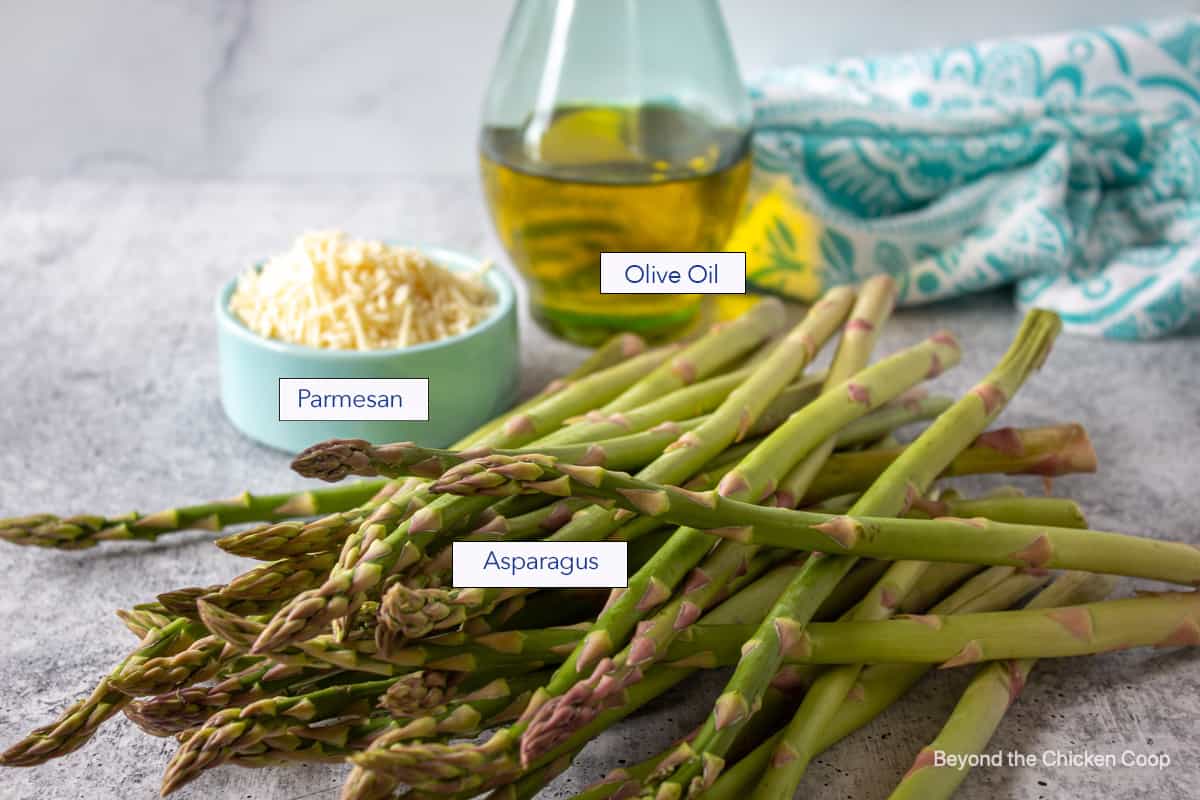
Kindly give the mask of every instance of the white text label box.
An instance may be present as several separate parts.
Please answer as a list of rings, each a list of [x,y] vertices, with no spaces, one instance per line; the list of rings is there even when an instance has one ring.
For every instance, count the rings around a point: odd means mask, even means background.
[[[284,421],[337,421],[382,420],[428,421],[428,379],[352,379],[280,378],[279,383],[279,420]]]
[[[505,588],[613,588],[627,586],[627,542],[469,542],[459,541],[452,544],[453,586],[458,587]]]

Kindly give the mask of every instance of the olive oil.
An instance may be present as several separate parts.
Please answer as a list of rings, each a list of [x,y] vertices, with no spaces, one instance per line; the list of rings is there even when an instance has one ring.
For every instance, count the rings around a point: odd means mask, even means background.
[[[666,337],[684,328],[700,306],[699,295],[600,295],[599,254],[606,251],[709,251],[721,249],[731,231],[748,182],[750,167],[747,130],[721,126],[678,106],[659,104],[639,106],[567,106],[547,115],[530,117],[521,126],[484,128],[481,139],[481,167],[486,198],[499,236],[516,266],[529,279],[531,307],[536,319],[555,333],[591,345],[617,331],[632,330],[654,337]]]

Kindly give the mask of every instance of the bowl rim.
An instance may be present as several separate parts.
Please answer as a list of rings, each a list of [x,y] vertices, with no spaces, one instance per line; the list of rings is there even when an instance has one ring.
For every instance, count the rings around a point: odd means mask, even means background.
[[[229,308],[229,301],[241,275],[236,275],[221,286],[215,297],[214,308],[219,328],[258,347],[288,355],[336,360],[388,359],[403,355],[447,348],[475,337],[484,335],[501,324],[513,311],[516,299],[516,291],[511,279],[500,267],[493,265],[484,276],[485,280],[496,292],[496,301],[487,317],[468,330],[439,340],[398,348],[363,350],[326,349],[286,342],[261,335],[247,327]],[[424,254],[442,266],[455,271],[465,270],[469,264],[479,264],[480,259],[459,251],[437,246],[392,242],[388,243]]]

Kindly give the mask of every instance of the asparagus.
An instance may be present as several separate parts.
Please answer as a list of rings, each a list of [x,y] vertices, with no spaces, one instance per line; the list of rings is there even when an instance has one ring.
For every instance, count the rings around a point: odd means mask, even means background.
[[[1195,646],[1200,642],[1200,592],[1161,592],[1129,599],[1106,601],[1046,610],[1038,609],[950,616],[916,615],[897,619],[863,622],[814,623],[786,648],[785,659],[793,663],[937,663],[943,669],[987,661],[1011,659],[1073,657],[1146,646],[1160,647]],[[722,636],[706,632],[707,643],[722,643]]]
[[[563,427],[547,435],[541,442],[548,446],[562,446],[611,438],[647,429],[666,421],[691,418],[704,415],[716,409],[727,395],[745,380],[752,370],[749,366],[709,378],[650,401],[643,405],[622,412],[606,413],[594,410],[585,415],[564,420]]]
[[[390,727],[388,720],[372,718],[362,722],[345,722],[308,728],[295,726],[276,736],[269,736],[256,743],[230,755],[226,763],[237,767],[254,768],[285,765],[293,763],[342,763],[347,756],[370,745],[373,740]]]
[[[549,382],[538,392],[529,399],[481,426],[458,442],[458,446],[466,446],[502,428],[509,418],[525,411],[548,396],[562,391],[580,379],[612,368],[646,352],[646,343],[640,336],[631,333],[615,334],[598,347],[571,372]]]
[[[782,327],[785,316],[783,304],[774,298],[768,298],[737,319],[725,324],[714,326],[711,331],[685,348],[641,381],[635,383],[600,410],[607,412],[624,411],[657,399],[710,374],[748,352]]]
[[[844,427],[837,435],[837,447],[844,448],[873,443],[902,427],[915,422],[933,419],[949,408],[953,401],[949,398],[941,396],[930,396],[922,388],[915,388],[868,415]]]
[[[125,714],[146,732],[156,736],[171,736],[190,728],[200,726],[218,710],[232,706],[244,706],[261,698],[278,694],[325,679],[335,678],[342,673],[338,670],[322,669],[315,670],[263,662],[259,662],[230,675],[210,686],[194,686],[181,688],[130,703],[125,709]]]
[[[215,544],[223,550],[233,555],[268,561],[286,557],[339,550],[347,537],[357,530],[366,517],[366,512],[360,509],[332,514],[310,522],[287,521],[268,525],[232,534],[216,540]]]
[[[455,692],[455,688],[451,684],[455,676],[451,673],[434,670],[421,670],[403,676],[389,687],[379,704],[395,717],[410,717],[443,705]]]
[[[661,551],[653,557],[605,609],[584,644],[555,676],[559,681],[546,688],[550,696],[527,721],[528,728],[522,738],[521,755],[526,765],[568,737],[571,732],[595,717],[610,694],[640,678],[644,669],[669,645],[676,632],[688,626],[716,601],[728,581],[744,570],[755,550],[732,543],[723,543],[700,565],[675,597],[648,621],[638,624],[637,620],[667,597],[646,602],[656,593],[669,596],[677,579],[703,559],[712,544],[700,531],[682,527]],[[792,460],[804,454],[805,444],[839,416],[823,411],[820,399],[805,412],[798,412],[722,477],[719,490],[726,496],[755,501],[770,494]],[[865,365],[877,331],[890,312],[895,285],[886,278],[867,283],[853,308],[827,381],[835,385]],[[628,647],[612,659],[598,660],[618,647],[635,623],[638,629]],[[589,666],[594,666],[591,675],[582,681]]]
[[[133,512],[121,516],[81,515],[63,518],[48,514],[0,519],[0,538],[15,544],[61,549],[86,549],[107,541],[139,540],[153,541],[163,534],[188,530],[218,531],[227,526],[241,523],[275,521],[348,510],[360,505],[378,492],[384,481],[364,481],[326,489],[262,495],[245,492],[231,499],[169,509],[146,515]]]
[[[235,753],[287,728],[295,719],[305,723],[355,714],[356,708],[369,712],[369,703],[385,691],[392,681],[378,680],[361,683],[329,687],[305,695],[264,698],[243,708],[227,708],[214,714],[202,727],[193,730],[173,757],[163,777],[162,794],[167,795],[195,778],[204,770],[226,762]]]
[[[1079,506],[1073,501],[1056,497],[1001,496],[969,499],[933,500],[918,498],[905,515],[915,518],[959,517],[964,518],[980,517],[995,521],[1031,525],[1046,525],[1054,527],[1085,528],[1086,524]]]
[[[1075,423],[1028,429],[1003,428],[984,433],[969,447],[957,455],[944,470],[940,477],[949,477],[982,474],[1032,474],[1047,478],[1065,474],[1094,472],[1097,464],[1095,452],[1084,428]],[[804,495],[803,504],[811,504],[828,498],[864,490],[909,448],[902,446],[836,454],[814,479]]]
[[[617,469],[637,468],[643,466],[683,433],[697,426],[700,420],[685,420],[680,422],[664,422],[649,430],[610,439],[564,446],[509,450],[482,448],[458,451],[422,447],[412,442],[402,442],[376,446],[362,439],[334,439],[311,446],[298,455],[292,462],[292,468],[302,476],[338,482],[349,475],[400,477],[409,476],[437,478],[449,468],[467,460],[496,452],[509,455],[533,452],[545,453],[570,463],[598,464]]]
[[[919,753],[913,765],[889,797],[895,800],[948,798],[966,776],[966,770],[934,765],[934,752],[964,755],[981,752],[996,729],[1008,708],[1019,696],[1036,662],[1027,659],[989,664],[976,674],[939,735]],[[1081,573],[1066,573],[1030,601],[1027,609],[1054,609],[1060,606],[1099,600],[1108,595],[1114,587],[1114,580]]]
[[[561,384],[617,365],[644,352],[647,348],[647,342],[636,333],[625,332],[616,334],[594,349],[573,371],[562,378],[551,381],[542,392],[547,394],[557,391]]]
[[[517,447],[532,441],[558,427],[564,419],[595,408],[598,404],[609,402],[633,385],[638,385],[652,379],[666,365],[671,363],[681,355],[676,347],[671,346],[649,351],[610,368],[586,376],[553,393],[541,396],[518,413],[509,414],[501,427],[471,438],[468,447]],[[755,346],[763,334],[760,325],[761,320],[746,320],[741,327],[742,335],[734,338],[748,347]]]
[[[115,671],[108,679],[108,686],[131,696],[152,695],[204,681],[214,676],[223,665],[236,654],[236,650],[228,648],[225,642],[215,636],[202,636],[178,653],[139,660]]]
[[[0,766],[34,766],[76,750],[88,741],[102,723],[123,709],[131,700],[131,696],[111,686],[115,677],[130,675],[137,665],[153,658],[178,652],[195,642],[196,630],[194,623],[178,618],[162,628],[153,629],[135,650],[114,668],[112,672],[100,681],[89,696],[66,709],[53,723],[38,728],[0,755]]]
[[[513,518],[498,515],[490,518],[482,525],[463,538],[476,541],[515,540],[536,538],[555,533],[572,519],[575,513],[592,504],[581,498],[565,498],[543,506],[526,514]],[[691,489],[710,489],[716,486],[721,477],[757,445],[758,441],[733,446],[708,465],[708,469],[689,480],[686,485]],[[637,518],[618,529],[609,538],[620,541],[639,541],[646,535],[662,527],[651,520]],[[637,563],[639,568],[656,551],[655,547],[647,551],[647,557]],[[732,462],[725,462],[723,457],[730,453],[737,453]],[[631,558],[631,566],[636,562]],[[493,511],[499,507],[498,502]]]
[[[912,446],[906,449],[850,509],[851,514],[901,514],[929,490],[940,473],[992,422],[1030,374],[1043,363],[1060,325],[1054,314],[1029,316],[1008,353],[984,380],[934,421]],[[858,678],[862,666],[849,664],[824,672],[809,689],[773,756],[774,769],[761,782],[755,794],[760,798],[782,800],[792,797],[813,754],[816,740]],[[927,564],[922,561],[904,561],[893,564],[849,615],[852,620],[874,620],[890,618],[902,598],[918,584]],[[832,559],[812,559],[788,590],[815,591],[826,595],[854,564],[855,558],[846,556]],[[784,620],[800,629],[812,616],[797,612],[805,607],[799,597],[791,608],[776,616],[775,625]],[[1019,453],[1023,449],[1018,443],[1012,450]],[[1013,437],[1000,437],[1001,441],[1010,442]]]
[[[131,610],[120,609],[115,613],[125,626],[141,641],[154,629],[164,627],[180,615],[169,612],[158,603],[140,604]]]

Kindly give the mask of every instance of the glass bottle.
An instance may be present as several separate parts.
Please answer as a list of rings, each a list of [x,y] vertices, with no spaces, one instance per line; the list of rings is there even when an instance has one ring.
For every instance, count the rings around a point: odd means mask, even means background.
[[[533,317],[555,334],[590,345],[617,331],[633,330],[653,338],[667,337],[683,328],[700,307],[697,295],[600,295],[599,254],[606,251],[709,251],[721,249],[732,228],[749,179],[751,107],[715,0],[518,0],[485,101],[480,142],[481,171],[486,200],[501,241],[528,284]]]

